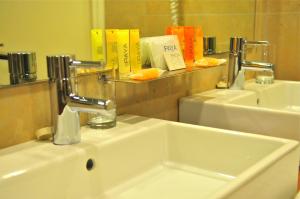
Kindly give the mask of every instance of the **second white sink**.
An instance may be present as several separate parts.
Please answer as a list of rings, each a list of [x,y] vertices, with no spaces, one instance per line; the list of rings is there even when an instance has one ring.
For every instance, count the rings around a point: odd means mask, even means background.
[[[270,85],[260,85],[252,82],[247,84],[245,89],[255,91],[259,100],[257,103],[257,106],[267,108],[273,109],[281,111],[300,113],[300,82],[286,81],[275,81],[275,83]],[[236,101],[232,101],[232,103],[237,103],[239,104],[238,100]]]
[[[220,128],[240,131],[284,138],[293,139],[300,141],[300,82],[282,81],[276,80],[274,84],[268,85],[262,85],[251,82],[246,82],[245,86],[245,90],[213,90],[181,99],[180,104],[180,121],[187,123],[196,124]]]

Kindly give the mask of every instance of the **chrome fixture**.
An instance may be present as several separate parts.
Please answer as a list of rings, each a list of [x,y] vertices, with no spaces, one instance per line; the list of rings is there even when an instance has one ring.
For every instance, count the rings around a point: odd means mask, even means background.
[[[204,55],[211,55],[216,53],[216,37],[203,37],[203,49]]]
[[[35,52],[10,52],[6,54],[0,54],[0,59],[8,60],[9,71],[10,77],[10,84],[15,84],[34,81],[37,79],[36,70],[36,56]]]
[[[76,68],[81,67],[104,67],[103,62],[81,61],[74,60],[74,56],[66,55],[56,55],[54,56],[47,56],[47,64],[49,81],[51,106],[53,142],[54,144],[63,145],[72,144],[80,142],[80,129],[79,116],[78,112],[86,112],[90,113],[95,112],[100,112],[104,110],[108,110],[115,109],[115,105],[114,101],[107,99],[95,99],[77,95],[74,91]]]
[[[245,79],[244,74],[246,70],[257,71],[257,72],[262,71],[267,71],[271,73],[271,75],[269,78],[265,77],[257,77],[256,82],[258,83],[265,84],[269,84],[273,83],[274,75],[274,64],[270,63],[253,61],[246,61],[245,59],[246,55],[245,50],[245,46],[248,45],[269,46],[269,42],[267,41],[247,41],[243,38],[237,37],[232,37],[234,38],[230,38],[230,50],[229,54],[228,77],[228,86],[229,88],[238,89],[243,89],[244,87],[244,83]]]

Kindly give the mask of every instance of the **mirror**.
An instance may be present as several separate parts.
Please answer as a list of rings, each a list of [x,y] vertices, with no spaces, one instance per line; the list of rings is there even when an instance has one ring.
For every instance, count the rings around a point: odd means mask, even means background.
[[[142,36],[155,36],[165,34],[165,29],[172,24],[174,18],[178,18],[179,25],[192,26],[202,26],[204,36],[216,36],[217,49],[220,51],[228,51],[229,37],[238,35],[250,39],[254,39],[255,11],[256,0],[245,0],[241,1],[233,0],[107,0],[105,5],[106,11],[106,28],[140,28]]]
[[[3,44],[0,48],[0,54],[6,54],[9,52],[36,52],[37,76],[37,81],[48,79],[47,78],[46,55],[61,54],[75,54],[77,59],[87,60],[91,60],[90,39],[90,30],[93,27],[104,27],[104,0],[78,0],[74,1],[66,0],[49,0],[41,1],[5,0],[0,2],[0,43]],[[9,85],[10,81],[7,60],[0,59],[0,86]]]
[[[186,25],[202,25],[205,36],[216,36],[217,50],[222,51],[227,51],[229,47],[229,37],[234,36],[239,36],[247,38],[249,40],[266,40],[270,42],[272,51],[270,62],[275,63],[275,78],[278,79],[300,81],[300,61],[299,57],[300,37],[300,0],[294,0],[290,1],[282,0],[277,0],[275,4],[273,0],[176,0],[180,3],[178,7],[180,23]],[[106,9],[106,28],[135,28],[137,27],[141,29],[142,36],[151,36],[164,34],[165,27],[171,24],[170,1],[177,1],[175,0],[106,0],[105,11]]]
[[[164,35],[166,27],[172,24],[170,8],[170,0],[78,0],[74,1],[66,0],[25,1],[19,0],[7,1],[9,0],[0,1],[0,43],[5,45],[0,48],[0,53],[20,51],[36,51],[38,80],[47,79],[46,62],[46,55],[66,53],[75,54],[78,59],[91,59],[90,40],[90,29],[94,27],[119,28],[140,28],[142,37]],[[300,80],[299,64],[300,60],[295,58],[299,42],[286,42],[290,38],[298,37],[300,31],[292,17],[283,15],[290,10],[299,14],[299,10],[295,10],[298,5],[297,0],[284,4],[284,0],[279,0],[282,4],[272,4],[268,1],[246,0],[241,1],[231,0],[177,0],[178,18],[180,24],[195,26],[202,25],[205,36],[216,36],[217,50],[221,51],[228,50],[229,37],[236,35],[245,37],[250,40],[254,39],[267,40],[276,47],[276,55],[286,54],[295,56],[289,59],[289,69],[285,68],[287,59],[278,57],[276,61],[276,78],[283,79]],[[7,60],[0,60],[0,85],[8,84],[9,80]],[[282,26],[273,25],[279,21],[284,21]],[[276,13],[269,15],[275,9]],[[288,48],[286,44],[293,46]],[[284,5],[284,10],[280,9]]]

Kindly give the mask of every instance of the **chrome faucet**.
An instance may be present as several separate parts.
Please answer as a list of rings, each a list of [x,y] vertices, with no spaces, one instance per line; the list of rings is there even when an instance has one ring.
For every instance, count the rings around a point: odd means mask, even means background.
[[[10,84],[15,84],[34,81],[37,79],[36,68],[36,56],[35,52],[10,52],[6,54],[0,54],[0,59],[6,60],[8,61],[10,80]]]
[[[54,144],[63,145],[72,144],[80,142],[81,137],[80,134],[80,125],[78,112],[100,112],[104,110],[110,110],[115,108],[115,104],[113,100],[105,99],[95,99],[77,95],[74,91],[75,77],[75,69],[78,67],[104,67],[103,62],[81,61],[76,61],[73,56],[67,55],[57,55],[55,56],[47,56],[47,65],[49,81],[51,107],[53,142]]]
[[[246,70],[257,71],[268,71],[272,74],[270,78],[261,79],[257,79],[257,83],[268,84],[269,84],[273,83],[274,75],[274,64],[270,63],[253,61],[246,61],[245,58],[246,57],[245,50],[245,46],[248,45],[263,45],[268,46],[270,42],[266,41],[247,41],[243,38],[235,37],[231,38],[230,39],[230,50],[229,54],[228,77],[228,87],[234,89],[243,89],[244,87],[244,83],[245,79],[244,74]]]

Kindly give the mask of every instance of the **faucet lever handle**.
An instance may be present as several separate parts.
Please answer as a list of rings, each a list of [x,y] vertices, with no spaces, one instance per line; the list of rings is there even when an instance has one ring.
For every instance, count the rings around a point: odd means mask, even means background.
[[[274,68],[274,64],[265,62],[249,61],[243,61],[242,64],[242,66],[248,68],[246,67],[251,67],[255,69],[256,68],[260,68],[269,69],[273,70]]]
[[[86,68],[93,68],[95,67],[100,68],[104,68],[105,66],[105,62],[99,61],[83,61],[75,60],[71,60],[70,63],[70,67],[73,68],[81,68],[79,67]]]
[[[245,40],[244,45],[266,45],[266,46],[270,45],[269,41],[246,41]]]
[[[233,53],[239,53],[242,49],[242,47],[244,43],[245,39],[241,37],[231,37],[230,40],[230,52]]]
[[[52,56],[47,56],[47,62],[48,76],[50,80],[61,79],[63,79],[71,77],[71,73],[70,69],[81,68],[79,67],[86,68],[103,68],[104,70],[105,64],[104,62],[96,61],[81,61],[75,60],[75,56],[73,55],[54,55]]]

